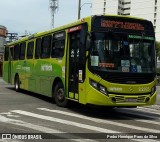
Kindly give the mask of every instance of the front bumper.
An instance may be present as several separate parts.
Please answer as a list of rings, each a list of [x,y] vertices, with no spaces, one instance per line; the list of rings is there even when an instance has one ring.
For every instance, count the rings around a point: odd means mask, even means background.
[[[94,88],[92,88],[87,94],[86,99],[86,103],[89,104],[105,106],[127,106],[125,107],[130,106],[139,106],[154,105],[156,101],[156,91],[152,96],[149,94],[142,95],[134,94],[124,94],[118,95],[114,93],[115,94],[110,94],[106,95],[100,92]]]

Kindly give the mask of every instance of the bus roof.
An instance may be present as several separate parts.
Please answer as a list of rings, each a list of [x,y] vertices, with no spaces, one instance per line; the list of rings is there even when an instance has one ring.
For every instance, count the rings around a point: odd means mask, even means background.
[[[83,18],[69,24],[62,26],[51,29],[47,31],[38,32],[36,33],[22,38],[7,44],[8,46],[19,43],[25,41],[35,38],[39,37],[43,35],[45,35],[58,31],[66,30],[67,29],[74,26],[87,22],[89,23],[90,20],[91,22],[91,18],[95,16],[102,16],[115,17],[119,17],[131,19],[143,20],[147,21],[148,20],[136,17],[129,16],[115,15],[109,14],[111,15],[105,14],[107,15],[94,15]]]

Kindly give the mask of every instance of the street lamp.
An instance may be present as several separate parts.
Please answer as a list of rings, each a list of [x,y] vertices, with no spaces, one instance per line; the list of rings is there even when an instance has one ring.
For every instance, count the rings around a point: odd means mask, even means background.
[[[85,3],[81,5],[81,0],[79,0],[78,9],[78,19],[80,19],[80,15],[81,9],[84,5],[89,4],[90,4],[92,8],[92,3]]]

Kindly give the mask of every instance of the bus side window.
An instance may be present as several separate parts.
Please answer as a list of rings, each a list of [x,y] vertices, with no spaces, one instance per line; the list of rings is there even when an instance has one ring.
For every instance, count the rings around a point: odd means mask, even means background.
[[[25,41],[24,43],[21,43],[20,46],[20,53],[19,58],[20,60],[24,60],[25,58],[26,45]]]
[[[50,57],[50,53],[51,49],[50,51],[51,47],[51,40],[52,36],[50,35],[48,36],[46,36],[42,38],[42,43],[41,54],[41,58],[49,58]]]
[[[65,42],[65,32],[63,32],[61,33],[55,34],[53,39],[52,40],[52,50],[51,57],[54,58],[62,58],[64,56]]]
[[[11,55],[11,59],[13,59],[14,55],[14,48],[10,48]]]
[[[36,40],[36,44],[35,55],[35,59],[39,59],[40,55],[41,47],[41,38],[39,38]]]
[[[33,57],[33,53],[34,49],[33,51],[34,47],[34,42],[30,42],[28,43],[27,52],[27,59],[32,59]]]
[[[8,61],[9,55],[9,47],[6,46],[5,48],[4,61]]]
[[[54,41],[52,44],[52,57],[55,58],[61,58],[65,55],[64,54],[65,40],[56,40],[58,41]]]
[[[14,55],[13,59],[16,60],[20,59],[19,58],[19,52],[20,48],[18,43],[17,45],[14,46]]]

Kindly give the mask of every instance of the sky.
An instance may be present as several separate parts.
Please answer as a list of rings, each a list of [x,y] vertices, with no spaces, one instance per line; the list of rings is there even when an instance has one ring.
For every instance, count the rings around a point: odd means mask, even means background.
[[[52,28],[51,19],[51,12],[49,8],[49,0],[0,0],[0,25],[2,25],[6,27],[9,33],[10,32],[17,33],[20,35],[24,35],[26,31],[31,34],[42,31],[48,30]],[[64,25],[77,20],[78,16],[78,0],[59,0],[59,7],[56,13],[55,14],[55,18],[54,27],[56,27]],[[81,6],[82,4],[81,11],[81,18],[88,16],[92,14],[92,11],[91,4],[87,4],[83,5],[84,3],[90,3],[93,1],[91,0],[81,0]]]

